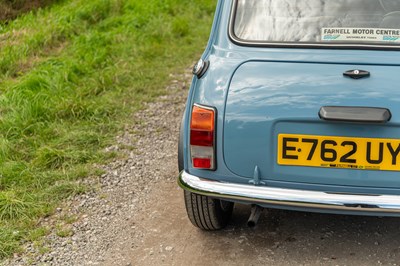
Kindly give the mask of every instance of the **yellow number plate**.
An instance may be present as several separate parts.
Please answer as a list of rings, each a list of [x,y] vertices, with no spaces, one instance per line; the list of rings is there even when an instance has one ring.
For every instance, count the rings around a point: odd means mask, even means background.
[[[400,139],[359,138],[351,137],[323,136],[309,135],[287,134],[278,134],[278,147],[277,164],[282,165],[309,166],[314,167],[346,168],[353,169],[378,170],[400,171]]]

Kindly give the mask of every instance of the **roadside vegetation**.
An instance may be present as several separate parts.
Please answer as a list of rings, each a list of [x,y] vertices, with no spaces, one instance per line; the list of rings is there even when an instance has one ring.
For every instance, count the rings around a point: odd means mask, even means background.
[[[0,19],[1,21],[5,21],[13,19],[22,14],[31,10],[34,10],[40,7],[43,7],[55,2],[59,0],[0,0]]]
[[[107,162],[114,154],[106,152],[104,148],[112,142],[114,137],[132,117],[132,113],[141,108],[144,102],[151,101],[165,92],[164,86],[170,82],[170,73],[178,72],[192,64],[202,52],[208,36],[216,0],[70,0],[59,1],[46,8],[22,15],[13,21],[0,23],[0,259],[22,250],[20,245],[26,241],[37,241],[49,231],[38,224],[41,217],[50,216],[60,201],[88,189],[76,182],[83,178],[100,174],[92,165]]]

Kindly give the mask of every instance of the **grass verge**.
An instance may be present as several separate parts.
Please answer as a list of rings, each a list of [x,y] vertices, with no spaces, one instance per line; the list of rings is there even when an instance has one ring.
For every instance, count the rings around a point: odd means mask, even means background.
[[[17,17],[17,16],[21,14],[50,4],[59,0],[0,0],[0,21],[4,21],[13,19]]]
[[[37,227],[38,218],[51,214],[58,203],[69,196],[83,192],[85,188],[77,185],[77,180],[97,173],[92,164],[106,162],[112,155],[103,150],[136,110],[141,108],[143,102],[151,101],[164,92],[164,87],[169,81],[169,73],[180,71],[198,57],[206,43],[216,1],[207,0],[71,0],[59,2],[48,8],[22,16],[6,25],[0,25],[0,259],[19,251],[22,242],[35,240],[48,231]]]

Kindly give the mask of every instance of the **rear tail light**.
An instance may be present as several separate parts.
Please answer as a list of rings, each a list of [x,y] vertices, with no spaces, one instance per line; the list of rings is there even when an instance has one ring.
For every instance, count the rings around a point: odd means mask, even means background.
[[[215,170],[215,109],[208,107],[198,105],[194,105],[192,112],[190,128],[190,143],[191,157],[193,168]]]

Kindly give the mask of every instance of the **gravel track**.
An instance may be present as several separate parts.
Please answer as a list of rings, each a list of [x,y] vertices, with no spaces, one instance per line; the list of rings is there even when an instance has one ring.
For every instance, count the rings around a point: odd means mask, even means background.
[[[147,105],[146,109],[135,115],[134,120],[143,121],[132,126],[127,124],[125,134],[116,139],[116,145],[108,148],[121,152],[125,157],[102,167],[106,173],[97,179],[86,179],[84,182],[94,188],[91,192],[75,197],[59,208],[54,216],[44,220],[43,223],[55,228],[45,239],[44,247],[27,246],[25,253],[5,262],[6,265],[210,265],[400,265],[400,220],[396,218],[364,217],[307,213],[278,210],[264,211],[257,226],[253,229],[247,228],[245,224],[251,209],[247,206],[235,205],[232,223],[224,230],[217,232],[204,232],[192,226],[186,216],[181,189],[176,186],[176,178],[178,172],[176,158],[178,129],[185,102],[190,74],[175,76],[171,85],[167,87],[168,95],[160,97],[158,101]],[[65,216],[73,216],[78,219],[73,223],[62,225],[67,231],[73,232],[71,236],[60,237],[54,222]],[[47,253],[41,255],[43,248],[49,249]]]
[[[99,179],[89,178],[82,182],[94,189],[89,192],[75,197],[57,209],[57,213],[52,217],[44,219],[42,223],[53,229],[50,235],[45,238],[44,245],[39,247],[29,244],[24,254],[15,256],[12,260],[3,263],[7,265],[104,265],[108,255],[114,259],[109,265],[129,265],[130,256],[120,252],[121,247],[126,248],[125,243],[129,240],[129,247],[139,246],[143,233],[137,224],[141,214],[154,215],[143,209],[153,190],[157,188],[160,183],[175,183],[178,171],[176,159],[178,130],[184,107],[191,75],[189,69],[184,75],[171,75],[173,81],[166,89],[168,94],[161,97],[155,102],[147,104],[144,110],[135,114],[132,121],[141,121],[132,125],[127,125],[124,134],[116,138],[116,145],[106,149],[118,151],[124,159],[118,159],[107,165],[99,167],[106,171]],[[62,224],[61,229],[67,232],[71,232],[71,236],[59,237],[60,225],[54,225],[55,221],[63,220],[63,217],[76,217],[77,221],[71,225]],[[49,250],[44,254],[40,254],[44,250]]]

